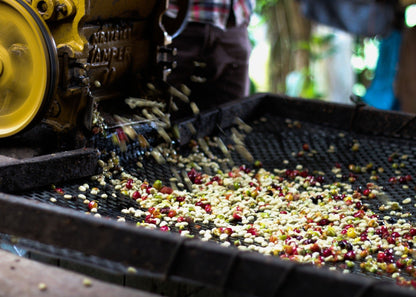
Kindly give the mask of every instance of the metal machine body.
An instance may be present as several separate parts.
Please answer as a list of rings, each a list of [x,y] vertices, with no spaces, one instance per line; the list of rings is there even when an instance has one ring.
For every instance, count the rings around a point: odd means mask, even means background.
[[[168,46],[172,38],[184,23],[185,15],[180,15],[174,20],[168,19],[166,27],[162,24],[169,0],[159,1],[144,1],[52,0],[1,0],[0,5],[0,138],[6,138],[26,130],[41,120],[58,131],[71,131],[80,127],[91,129],[93,108],[99,102],[114,98],[119,102],[111,106],[117,109],[127,96],[138,96],[144,93],[146,84],[154,79],[163,79],[171,66],[165,59],[172,51]]]

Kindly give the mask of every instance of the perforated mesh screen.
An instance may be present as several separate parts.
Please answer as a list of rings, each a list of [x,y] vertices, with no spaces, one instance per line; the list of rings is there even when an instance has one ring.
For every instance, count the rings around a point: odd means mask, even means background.
[[[416,179],[416,161],[415,157],[416,147],[416,140],[359,134],[307,122],[289,120],[272,114],[264,114],[265,121],[259,121],[260,115],[253,121],[248,123],[254,130],[245,137],[246,146],[256,160],[260,160],[265,168],[269,170],[278,169],[293,169],[300,164],[311,172],[318,171],[325,173],[325,182],[344,181],[350,172],[348,168],[350,164],[364,167],[371,163],[374,171],[383,167],[384,173],[378,174],[379,180],[374,182],[382,186],[386,194],[383,199],[400,202],[407,197],[415,199],[416,190],[414,181],[407,182],[405,187],[402,183],[393,184],[388,180],[394,176],[412,175]],[[122,216],[128,221],[134,223],[145,218],[137,218],[132,215],[121,214],[121,210],[132,206],[137,208],[137,204],[129,198],[117,191],[109,184],[102,186],[88,178],[56,186],[62,188],[65,193],[72,195],[74,199],[64,199],[60,196],[50,187],[22,193],[22,197],[78,210],[83,212],[87,211],[87,207],[81,199],[76,198],[79,193],[78,186],[86,182],[92,187],[98,187],[102,193],[107,193],[108,198],[100,201],[100,216],[116,219]],[[136,161],[145,154],[136,144],[131,144],[126,153],[118,152],[125,171],[149,182],[159,179],[167,183],[172,176],[172,165],[160,165],[152,157],[145,157],[142,161],[144,168],[137,168]],[[364,186],[370,181],[371,169],[366,172],[356,174],[357,178],[354,187]],[[248,162],[233,150],[232,157],[237,166]],[[377,212],[380,205],[387,201],[375,199],[368,202],[373,210]],[[227,129],[216,135],[221,137],[225,143],[232,143],[229,137],[231,132]],[[402,213],[415,211],[414,202],[403,205]],[[341,166],[341,174],[344,178],[336,177],[332,170],[336,166]],[[308,144],[310,148],[310,153],[299,154],[304,144]],[[87,199],[94,200],[95,196],[86,191]],[[353,143],[359,143],[359,149],[352,150]],[[190,230],[197,237],[198,231],[191,226]],[[50,201],[51,196],[59,199],[54,203]],[[181,148],[180,153],[187,154],[186,148]],[[215,154],[222,157],[221,152],[213,150]],[[393,155],[397,156],[392,160],[388,159]],[[409,220],[414,221],[414,216],[410,216]],[[213,226],[202,226],[202,228],[210,228]],[[390,220],[398,219],[393,215]],[[356,273],[361,273],[356,269]]]

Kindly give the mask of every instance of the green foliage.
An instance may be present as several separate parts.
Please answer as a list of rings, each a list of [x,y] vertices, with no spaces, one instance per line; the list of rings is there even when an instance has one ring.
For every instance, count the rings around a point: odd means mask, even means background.
[[[310,64],[301,70],[290,72],[285,81],[281,78],[282,81],[273,82],[274,85],[281,85],[283,90],[292,95],[307,98],[322,98],[326,95],[319,93],[316,75],[320,75],[313,71],[313,64],[320,61],[328,58],[335,54],[337,50],[333,43],[335,35],[331,34],[321,35],[311,34],[308,39],[296,42],[296,44],[289,40],[282,40],[281,36],[274,37],[269,35],[270,40],[268,41],[272,47],[277,43],[281,43],[285,45],[280,48],[287,47],[294,52],[298,50],[306,51],[308,55]],[[368,63],[369,57],[368,46],[377,47],[376,40],[370,40],[367,38],[356,38],[352,55],[352,65],[356,75],[356,79],[357,83],[354,87],[353,93],[357,95],[361,95],[372,81],[374,73],[374,67]],[[285,5],[279,5],[285,2],[277,0],[257,0],[255,12],[259,17],[262,23],[272,27],[272,23],[279,22],[271,16],[275,15],[271,13],[278,6],[283,6],[280,8],[285,9]],[[286,46],[289,41],[292,45]],[[255,46],[254,39],[253,40],[253,46]]]
[[[256,2],[255,13],[256,13],[264,17],[266,16],[265,12],[276,5],[279,1],[280,0],[257,0]]]
[[[375,64],[369,62],[370,58],[369,56],[374,56],[374,50],[372,52],[367,49],[372,48],[379,48],[379,41],[377,37],[371,38],[366,38],[358,37],[355,39],[352,59],[354,60],[353,66],[356,76],[356,82],[354,86],[353,93],[358,96],[364,96],[366,90],[369,86],[374,77],[375,69]]]
[[[316,99],[323,98],[325,94],[321,94],[317,89],[315,78],[312,69],[312,64],[311,64],[300,71],[289,73],[294,77],[298,78],[295,80],[286,80],[286,94],[294,96],[299,96],[305,98],[312,98]],[[302,50],[307,52],[311,63],[317,62],[324,59],[328,58],[336,52],[336,48],[331,44],[334,38],[333,34],[320,35],[312,34],[309,39],[298,42],[295,46],[295,50]]]
[[[336,52],[336,50],[331,44],[334,38],[334,34],[321,35],[317,35],[313,34],[309,40],[300,41],[297,45],[297,49],[306,50],[309,54],[309,58],[313,61],[324,59],[330,56]]]

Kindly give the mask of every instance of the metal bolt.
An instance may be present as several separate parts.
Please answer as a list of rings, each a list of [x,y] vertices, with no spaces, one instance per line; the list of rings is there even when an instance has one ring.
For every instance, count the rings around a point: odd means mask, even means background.
[[[61,4],[56,7],[56,12],[61,13],[62,13],[62,15],[66,16],[68,14],[68,10],[66,5],[65,4]]]
[[[85,86],[89,84],[89,78],[82,75],[81,75],[77,77],[77,79],[81,84]]]
[[[15,43],[11,45],[8,50],[11,55],[18,56],[23,56],[28,50],[27,46],[24,44],[19,43]]]
[[[37,8],[38,10],[41,14],[46,12],[48,9],[48,4],[44,1],[39,1],[37,5]]]

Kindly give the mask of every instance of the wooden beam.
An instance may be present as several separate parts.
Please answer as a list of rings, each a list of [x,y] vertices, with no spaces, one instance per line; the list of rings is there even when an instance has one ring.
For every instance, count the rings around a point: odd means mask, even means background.
[[[160,296],[154,294],[112,284],[97,280],[87,276],[69,271],[56,267],[44,264],[18,256],[0,249],[0,296],[16,297],[25,296],[37,297],[58,296],[62,297],[71,296],[85,297],[90,296],[100,296],[104,297],[108,296],[129,297],[155,297]]]

